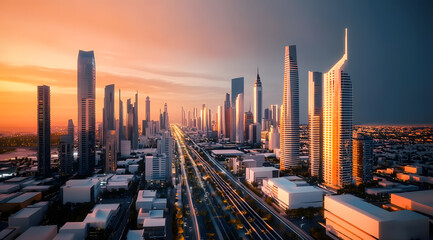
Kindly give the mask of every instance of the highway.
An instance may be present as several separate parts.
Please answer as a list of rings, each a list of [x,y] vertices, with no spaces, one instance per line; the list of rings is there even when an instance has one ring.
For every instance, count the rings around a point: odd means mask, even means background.
[[[262,208],[266,210],[285,227],[296,234],[298,238],[308,240],[313,240],[313,238],[289,220],[279,214],[276,210],[271,207],[249,189],[245,187],[242,183],[225,168],[205,151],[203,149],[203,152],[219,171],[219,172],[224,174],[229,180],[258,203]],[[197,158],[209,172],[208,173],[216,184],[219,183],[220,190],[224,191],[232,202],[234,206],[240,209],[244,206],[247,213],[255,217],[253,222],[255,223],[257,219],[262,219],[233,189],[233,188],[220,177],[213,166],[212,166],[197,153],[194,149],[190,147],[194,151]],[[247,227],[260,239],[282,239],[280,235],[277,233],[265,222],[258,221],[261,226],[254,226],[254,224],[250,224],[247,219],[247,223],[243,225]],[[264,235],[259,232],[265,232],[268,231],[274,238],[267,238],[268,234],[263,238],[261,237]],[[191,141],[197,149],[201,149],[192,139]],[[182,131],[177,126],[176,125],[176,130]]]
[[[180,136],[178,132],[176,130],[177,135],[176,140],[176,142],[178,149],[179,154],[179,158],[181,162],[181,170],[183,181],[186,186],[186,188],[190,209],[192,220],[194,227],[195,236],[197,240],[200,240],[200,233],[198,225],[197,217],[193,203],[189,185],[185,169],[185,161],[183,152],[181,146],[179,142]]]

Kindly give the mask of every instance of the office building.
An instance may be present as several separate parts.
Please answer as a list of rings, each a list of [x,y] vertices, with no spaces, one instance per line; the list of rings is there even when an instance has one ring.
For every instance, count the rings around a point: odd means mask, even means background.
[[[322,118],[322,112],[323,106],[322,95],[323,93],[322,88],[323,76],[321,72],[314,72],[308,71],[308,120],[309,142],[309,172],[310,176],[317,177],[321,178],[322,160],[322,147],[323,141]]]
[[[244,98],[242,93],[241,93],[237,95],[236,102],[236,143],[243,143],[244,141],[244,133],[243,122],[244,110],[243,112],[244,106]]]
[[[127,124],[126,128],[127,128],[126,134],[127,140],[131,140],[131,148],[134,149],[138,149],[138,93],[136,93],[135,97],[135,101],[134,106],[131,102],[131,98],[127,100]]]
[[[37,146],[38,174],[41,175],[46,176],[50,174],[50,161],[51,157],[50,150],[51,143],[50,138],[51,133],[50,120],[50,87],[45,85],[37,87],[37,101],[38,99],[37,108],[37,140]]]
[[[321,208],[323,205],[323,191],[318,188],[311,186],[306,182],[299,178],[295,176],[288,176],[290,177],[271,178],[263,180],[263,185],[262,190],[267,196],[271,197],[275,200],[278,205],[284,209],[292,209],[313,207],[317,208]]]
[[[257,68],[257,73],[256,80],[254,84],[254,123],[261,123],[262,119],[262,108],[263,106],[262,101],[263,101],[262,94],[263,89],[262,88],[262,84],[260,78],[258,69]]]
[[[74,126],[73,121],[74,120],[70,119],[68,121],[68,136],[69,134],[72,138],[73,141],[74,139],[74,134],[75,136],[74,131]]]
[[[326,222],[326,234],[333,239],[375,239],[392,240],[415,239],[429,239],[429,219],[423,215],[407,210],[389,212],[372,204],[365,202],[364,200],[349,194],[339,195],[325,196],[324,201],[324,215]]]
[[[88,51],[88,52],[80,50],[79,53],[77,63],[77,82],[78,120],[78,175],[89,175],[93,173],[95,164],[95,136],[96,138],[95,129],[95,87],[96,83],[95,74],[95,60],[93,51]]]
[[[268,149],[271,150],[279,149],[280,145],[280,134],[277,127],[272,126],[270,127],[269,136],[269,145]]]
[[[286,170],[290,168],[299,166],[300,162],[299,157],[299,150],[300,146],[299,139],[299,85],[296,46],[290,45],[285,47],[284,81],[283,104],[281,108],[280,139],[280,149],[281,153],[280,160],[280,170]]]
[[[241,102],[244,103],[243,99],[244,89],[244,79],[245,78],[241,77],[239,78],[235,78],[231,80],[231,109],[232,107],[231,116],[231,133],[230,140],[233,142],[237,141],[237,120],[236,116],[237,116],[236,100],[239,94],[242,94],[242,97]],[[240,112],[243,114],[244,110],[243,107]]]
[[[150,99],[148,95],[146,98],[146,114],[145,119],[148,123],[150,120]]]
[[[110,130],[115,130],[115,126],[114,107],[114,90],[115,86],[116,85],[113,84],[105,86],[104,98],[103,117],[103,122],[102,141],[102,145],[105,145],[106,141],[106,136]]]
[[[123,101],[121,99],[121,91],[119,88],[119,117],[118,121],[119,121],[117,129],[118,133],[118,137],[119,137],[118,142],[120,145],[121,140],[125,140],[126,139],[124,129],[123,116]]]
[[[64,175],[71,175],[73,170],[73,140],[72,136],[68,134],[69,135],[64,135],[60,137],[60,141],[58,147],[58,156],[60,164],[60,173]]]
[[[263,179],[270,178],[278,178],[279,176],[279,170],[273,167],[252,167],[254,168],[250,168],[246,169],[246,175],[245,179],[248,183],[252,184],[254,182],[258,183],[259,185],[263,185],[262,184]]]
[[[107,132],[105,147],[105,171],[106,173],[115,172],[117,167],[118,148],[118,144],[116,135],[115,130],[111,130]]]
[[[230,138],[231,136],[231,116],[232,114],[230,98],[230,94],[226,93],[226,98],[224,102],[224,137],[226,138]]]
[[[347,33],[346,28],[345,39],[345,50],[343,56],[328,72],[324,74],[323,95],[323,179],[324,183],[330,186],[339,187],[352,183],[352,84],[349,75],[343,69],[348,58]]]
[[[258,123],[252,123],[254,124],[250,124],[248,129],[249,135],[248,141],[251,145],[256,146],[260,144],[261,142],[261,125]]]
[[[373,180],[372,176],[373,168],[373,140],[372,138],[360,133],[354,133],[353,136],[353,179],[357,185],[369,182]]]
[[[249,129],[250,125],[254,123],[254,118],[253,114],[250,109],[249,111],[244,113],[244,124],[243,122],[244,130],[244,137],[245,141],[249,141],[250,140]]]
[[[68,181],[62,186],[60,191],[62,198],[63,205],[69,202],[72,203],[94,202],[96,201],[100,191],[100,181],[97,179],[72,179]]]
[[[216,118],[217,124],[217,135],[218,137],[222,136],[222,135],[224,131],[224,113],[223,106],[219,105],[217,108],[217,120]]]

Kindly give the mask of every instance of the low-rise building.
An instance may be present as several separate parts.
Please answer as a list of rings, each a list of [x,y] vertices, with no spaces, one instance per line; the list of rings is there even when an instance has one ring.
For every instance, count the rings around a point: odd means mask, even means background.
[[[100,180],[93,178],[89,179],[74,179],[67,181],[65,185],[61,189],[61,193],[63,201],[63,205],[69,202],[72,203],[94,202],[96,201],[100,191]]]
[[[45,212],[43,208],[39,207],[40,208],[26,208],[22,209],[13,215],[9,217],[8,222],[8,226],[17,228],[19,233],[21,233],[25,231],[32,226],[35,226],[41,223],[43,219],[44,215]]]
[[[87,235],[87,223],[83,222],[66,222],[59,230],[59,232],[57,236],[59,240],[64,238],[67,235],[65,234],[72,235],[72,240],[77,240],[86,239]]]
[[[341,195],[325,196],[324,205],[324,214],[326,221],[326,231],[327,235],[334,239],[374,239],[393,240],[414,239],[427,240],[429,237],[429,222],[428,218],[420,214],[408,210],[389,212],[352,195]]]
[[[165,218],[146,218],[143,222],[143,235],[145,239],[160,238],[165,238],[166,236],[166,223]]]
[[[105,229],[110,221],[111,218],[117,214],[120,208],[120,204],[97,204],[92,210],[86,217],[83,222],[84,223],[88,224],[89,227]]]
[[[57,225],[48,225],[44,226],[35,226],[31,227],[17,238],[16,240],[36,240],[34,239],[43,240],[51,240],[55,238],[57,234]]]
[[[0,211],[5,212],[11,212],[19,210],[24,208],[32,203],[40,201],[42,197],[42,193],[38,192],[26,192],[28,193],[23,193],[11,199],[6,202],[0,203]]]
[[[427,190],[423,191],[420,191],[400,193],[391,194],[391,204],[403,209],[415,211],[427,216],[433,219],[433,190]]]
[[[271,178],[263,180],[263,185],[262,190],[266,195],[271,197],[275,200],[278,205],[284,209],[292,209],[312,207],[323,207],[323,191],[315,187],[311,186],[307,183],[303,181],[298,180],[290,181],[290,178],[283,177],[281,178]]]
[[[253,168],[250,168],[246,169],[246,179],[250,184],[254,182],[259,183],[257,184],[262,185],[262,180],[268,178],[278,178],[279,176],[279,169],[277,169],[273,167],[257,167]]]

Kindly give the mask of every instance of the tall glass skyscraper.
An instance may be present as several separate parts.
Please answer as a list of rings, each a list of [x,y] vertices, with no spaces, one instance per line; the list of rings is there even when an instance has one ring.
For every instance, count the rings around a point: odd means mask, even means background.
[[[242,119],[244,110],[243,108],[244,83],[244,78],[242,77],[238,77],[240,78],[236,78],[232,79],[231,84],[231,106],[232,110],[231,119],[231,132],[230,139],[232,142],[236,141],[238,137],[237,134],[237,127],[236,114],[237,116],[236,100],[239,94],[242,94],[242,100],[241,98],[242,104],[242,109],[239,110],[242,112]]]
[[[373,180],[372,176],[373,166],[373,140],[372,138],[360,133],[355,133],[353,136],[353,175],[354,181],[357,185],[369,182]]]
[[[102,144],[105,145],[107,136],[108,136],[110,131],[115,129],[114,105],[114,90],[115,86],[116,85],[113,84],[105,86],[104,102],[103,115],[103,139]]]
[[[50,136],[51,132],[50,127],[50,87],[45,85],[37,87],[37,101],[38,99],[37,108],[37,134],[38,142],[37,146],[38,174],[41,175],[46,176],[50,174],[50,145],[51,147]]]
[[[299,138],[299,85],[298,70],[296,50],[296,45],[290,45],[285,47],[284,83],[283,102],[281,109],[282,113],[281,112],[280,135],[280,150],[281,154],[280,161],[280,169],[285,170],[292,167],[296,167],[300,164],[299,157],[299,151],[300,147]]]
[[[93,51],[84,51],[80,50],[79,52],[77,64],[77,82],[78,118],[78,155],[79,159],[78,164],[78,175],[89,175],[93,173],[95,162],[95,80],[96,82],[95,73],[95,60]]]
[[[345,50],[342,57],[328,72],[324,74],[324,81],[323,117],[323,180],[325,184],[337,187],[342,187],[343,185],[352,183],[352,85],[350,77],[343,69],[348,58],[347,33],[346,28],[345,37]]]
[[[254,84],[254,123],[257,123],[261,124],[262,118],[262,111],[263,107],[262,102],[263,101],[262,96],[262,84],[260,78],[258,69],[257,68],[257,73],[256,80]]]
[[[323,105],[322,96],[323,92],[322,90],[323,74],[320,72],[314,72],[308,71],[308,120],[309,142],[309,170],[310,176],[318,177],[321,178],[322,148],[323,141],[322,120],[322,111]]]

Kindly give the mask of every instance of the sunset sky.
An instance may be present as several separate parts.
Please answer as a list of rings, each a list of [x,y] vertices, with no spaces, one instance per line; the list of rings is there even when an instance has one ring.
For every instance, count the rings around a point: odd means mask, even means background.
[[[349,29],[349,58],[347,68],[353,82],[353,106],[354,124],[433,124],[433,44],[433,5],[432,1],[263,1],[258,0],[220,1],[185,0],[179,1],[43,1],[1,0],[0,8],[0,131],[36,131],[36,85],[51,85],[51,126],[65,126],[71,117],[77,123],[76,76],[78,50],[95,50],[97,98],[97,122],[102,120],[103,86],[114,83],[116,87],[116,119],[117,115],[117,91],[121,87],[124,102],[139,90],[139,121],[144,118],[146,95],[151,99],[151,117],[156,120],[160,110],[167,101],[171,121],[180,121],[180,107],[190,110],[204,103],[216,111],[216,106],[223,104],[225,93],[230,91],[230,78],[245,76],[245,111],[252,103],[253,82],[259,66],[264,91],[264,106],[282,103],[284,45],[297,44],[300,85],[300,123],[307,123],[307,71],[327,71],[343,54],[344,27]]]

